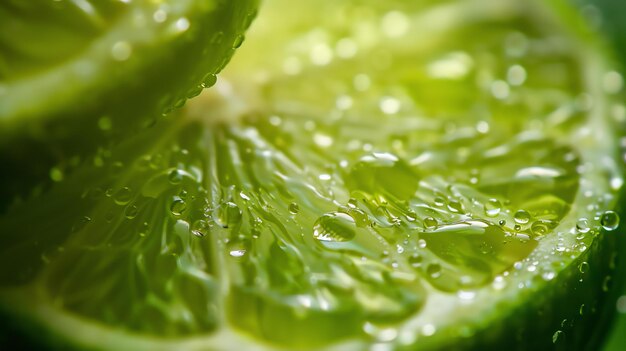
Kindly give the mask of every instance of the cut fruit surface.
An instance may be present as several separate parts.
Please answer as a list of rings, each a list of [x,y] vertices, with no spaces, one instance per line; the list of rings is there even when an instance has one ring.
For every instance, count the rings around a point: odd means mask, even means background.
[[[623,182],[615,126],[624,116],[624,106],[615,101],[621,77],[609,68],[602,47],[558,1],[527,1],[365,2],[268,0],[243,49],[216,86],[191,102],[170,121],[164,121],[113,148],[103,150],[49,190],[10,209],[0,220],[0,306],[26,329],[46,330],[54,341],[79,348],[145,350],[404,349],[567,349],[588,347],[605,304],[615,268],[618,215],[613,211]]]

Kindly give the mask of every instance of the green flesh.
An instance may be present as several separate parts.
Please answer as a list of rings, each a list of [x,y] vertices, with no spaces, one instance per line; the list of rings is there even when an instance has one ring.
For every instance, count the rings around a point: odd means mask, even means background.
[[[376,343],[397,348],[444,349],[474,335],[501,341],[513,328],[516,310],[527,304],[529,311],[541,290],[548,297],[586,277],[587,268],[602,275],[610,270],[607,257],[615,250],[605,212],[613,208],[621,181],[607,106],[616,106],[600,84],[608,69],[591,44],[577,41],[551,17],[544,3],[504,1],[486,9],[480,1],[422,4],[366,2],[363,6],[334,1],[291,4],[287,1],[269,1],[245,47],[217,86],[190,103],[184,111],[115,147],[103,149],[41,195],[15,206],[0,220],[0,296],[6,310],[45,326],[80,347],[116,349],[361,349]],[[589,285],[580,296],[604,297],[601,287]],[[545,328],[553,328],[558,315],[546,314]],[[342,22],[327,12],[351,19]],[[537,345],[552,345],[547,338]]]

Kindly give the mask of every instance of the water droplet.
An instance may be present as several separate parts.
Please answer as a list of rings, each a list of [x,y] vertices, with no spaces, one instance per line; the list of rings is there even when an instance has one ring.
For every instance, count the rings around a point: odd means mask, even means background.
[[[244,35],[238,35],[235,39],[232,45],[233,50],[234,49],[239,48],[242,44],[245,38]]]
[[[170,211],[173,215],[177,217],[180,216],[186,211],[187,207],[186,203],[181,199],[175,199],[170,206]]]
[[[518,210],[514,215],[514,221],[519,224],[525,224],[529,222],[531,218],[531,216],[527,211],[523,210]]]
[[[132,193],[130,188],[128,187],[123,187],[116,192],[114,196],[114,202],[118,205],[122,206],[123,205],[127,205],[130,201],[132,197]]]
[[[426,272],[430,277],[435,279],[440,277],[441,275],[441,271],[442,269],[440,264],[436,263],[430,263],[432,264],[428,264],[426,268]]]
[[[500,214],[502,206],[499,200],[495,199],[489,199],[484,205],[484,210],[486,215],[490,217],[494,217]]]
[[[427,247],[427,243],[426,240],[422,239],[419,239],[418,242],[418,247],[421,249],[423,249]]]
[[[544,220],[536,220],[531,226],[531,232],[536,236],[541,236],[547,234],[551,226],[551,222]]]
[[[191,229],[192,234],[199,237],[202,237],[208,234],[210,230],[210,226],[206,220],[197,220],[192,224]]]
[[[124,212],[125,217],[128,219],[134,219],[138,214],[138,209],[136,205],[132,204],[127,206]]]
[[[607,231],[613,231],[617,229],[619,225],[619,217],[617,213],[613,211],[605,211],[607,212],[603,213],[600,219],[600,223],[603,228]]]
[[[427,217],[423,219],[423,222],[425,229],[432,230],[437,228],[438,224],[438,222],[435,218],[431,217]]]
[[[179,169],[173,169],[168,175],[168,180],[172,185],[176,185],[181,183],[183,178],[183,173],[178,170]]]
[[[356,233],[355,234],[356,225],[354,219],[347,214],[339,212],[332,212],[323,215],[315,221],[313,228],[313,236],[318,240],[332,242],[343,242],[351,240],[355,237]]]
[[[590,230],[589,222],[588,221],[586,218],[581,218],[577,221],[576,226],[576,231],[579,233],[588,233]]]
[[[205,88],[207,88],[211,87],[216,84],[217,80],[217,76],[215,74],[211,73],[209,73],[203,78],[202,83]]]
[[[298,204],[294,202],[292,202],[288,207],[288,209],[290,213],[295,215],[296,214],[300,211],[300,208]]]
[[[415,268],[419,268],[421,265],[423,261],[423,257],[417,253],[415,253],[408,258],[408,262],[411,266]]]
[[[223,228],[227,228],[232,227],[237,225],[241,222],[242,214],[241,210],[235,203],[231,202],[227,202],[217,207],[214,212],[213,217],[216,223]]]
[[[189,99],[190,99],[197,96],[203,91],[204,87],[205,86],[201,84],[189,89],[186,94],[186,98]]]
[[[464,211],[464,209],[462,203],[457,200],[453,199],[450,199],[447,206],[448,210],[449,210],[454,213],[463,213]]]

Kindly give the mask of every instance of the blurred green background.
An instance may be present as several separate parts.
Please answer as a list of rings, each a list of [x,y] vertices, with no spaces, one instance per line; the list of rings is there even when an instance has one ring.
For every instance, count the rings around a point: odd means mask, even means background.
[[[595,26],[606,36],[613,47],[623,75],[624,74],[626,65],[626,0],[577,0],[576,5],[580,7],[582,13]],[[602,351],[622,351],[626,350],[626,286],[622,286],[621,290],[622,299],[618,300],[619,309],[616,305],[616,321],[611,327],[608,338]]]

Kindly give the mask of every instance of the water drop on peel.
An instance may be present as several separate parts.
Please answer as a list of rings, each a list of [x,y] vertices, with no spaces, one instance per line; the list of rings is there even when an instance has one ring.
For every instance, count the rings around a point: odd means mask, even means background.
[[[172,185],[176,185],[181,183],[183,178],[183,174],[179,170],[175,169],[168,174],[168,180]]]
[[[135,205],[132,204],[127,206],[124,212],[125,217],[128,219],[134,219],[138,214],[138,209],[136,205]]]
[[[114,194],[114,202],[118,205],[125,205],[129,203],[132,197],[132,193],[130,188],[128,187],[124,187],[120,189]]]
[[[211,73],[205,75],[202,81],[202,85],[206,88],[212,87],[212,86],[216,84],[217,80],[217,76],[215,74]]]
[[[445,200],[441,197],[436,197],[434,200],[434,204],[439,207],[441,207],[445,205]]]
[[[588,221],[586,218],[581,218],[577,221],[576,226],[576,231],[579,233],[588,233],[590,230],[589,222]]]
[[[619,225],[619,217],[617,213],[613,211],[607,211],[602,214],[602,215],[600,219],[600,223],[603,228],[607,231],[613,231],[617,229]]]
[[[180,216],[186,211],[187,207],[186,203],[181,199],[176,199],[171,203],[170,207],[170,211],[174,216],[178,217]]]
[[[300,211],[300,208],[298,204],[294,202],[293,202],[289,204],[288,209],[290,213],[295,215],[296,214]]]

